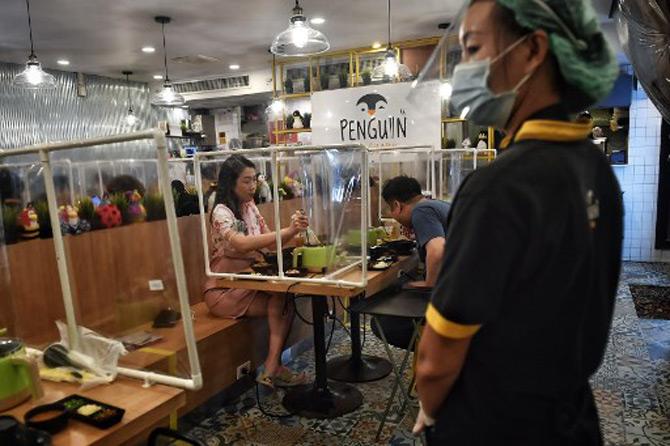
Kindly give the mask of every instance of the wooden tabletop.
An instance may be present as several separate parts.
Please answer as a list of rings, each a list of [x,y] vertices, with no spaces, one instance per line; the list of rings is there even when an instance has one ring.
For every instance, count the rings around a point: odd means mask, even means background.
[[[220,279],[219,283],[222,288],[229,288],[250,289],[262,291],[284,293],[289,291],[290,286],[290,293],[324,296],[353,297],[364,292],[368,295],[372,295],[381,291],[392,283],[398,275],[399,271],[407,271],[413,269],[419,263],[416,255],[402,257],[389,268],[383,271],[367,271],[367,284],[366,288],[358,287],[342,286],[302,282],[291,283],[275,281],[266,281],[246,279]],[[338,279],[355,282],[360,280],[360,270],[353,270],[339,276]]]
[[[25,413],[36,405],[54,402],[72,394],[77,394],[125,409],[125,413],[121,422],[107,429],[99,429],[71,419],[66,429],[53,436],[53,446],[90,445],[119,445],[131,439],[170,415],[175,410],[185,405],[186,400],[184,390],[161,385],[155,385],[143,389],[141,381],[119,376],[112,384],[99,386],[82,392],[78,385],[41,381],[46,395],[37,402],[28,401],[0,415],[12,415],[22,422]]]

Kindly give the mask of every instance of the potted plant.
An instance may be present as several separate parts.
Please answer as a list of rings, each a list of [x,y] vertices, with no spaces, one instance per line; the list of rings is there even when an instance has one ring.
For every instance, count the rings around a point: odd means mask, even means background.
[[[39,237],[43,239],[51,238],[53,235],[49,212],[48,204],[45,200],[41,200],[34,203],[34,208],[38,218],[39,230]]]
[[[325,70],[322,70],[319,77],[320,79],[320,84],[321,90],[328,90],[329,84],[329,76],[328,72],[324,69]]]
[[[305,92],[311,92],[310,79],[310,78],[308,75],[303,81],[304,87],[303,87]]]
[[[361,73],[361,78],[364,86],[365,85],[369,85],[371,84],[372,76],[372,71],[368,68],[367,68]]]
[[[335,89],[340,88],[340,84],[339,77],[334,66],[331,66],[329,70],[329,76],[328,89]]]
[[[7,245],[16,243],[18,239],[19,233],[17,222],[18,217],[21,211],[18,206],[14,206],[2,205],[2,215],[4,234],[4,241]]]
[[[164,220],[166,216],[164,201],[162,195],[159,193],[147,193],[142,200],[143,205],[146,211],[146,220],[151,221]]]
[[[285,94],[292,94],[293,92],[293,81],[290,79],[286,79],[284,82],[284,86]]]
[[[289,114],[286,118],[285,122],[286,124],[286,128],[288,129],[292,129],[293,127],[294,121],[295,119],[293,115],[291,114]]]
[[[312,114],[308,112],[305,112],[303,115],[303,122],[304,128],[311,128],[311,120]]]
[[[348,83],[349,75],[348,71],[346,69],[342,69],[338,75],[340,88],[344,88],[348,87]]]

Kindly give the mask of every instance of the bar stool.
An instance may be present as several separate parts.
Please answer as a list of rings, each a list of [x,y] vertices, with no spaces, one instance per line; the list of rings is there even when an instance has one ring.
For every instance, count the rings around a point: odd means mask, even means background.
[[[350,308],[351,313],[365,314],[372,316],[391,316],[410,319],[414,325],[410,341],[406,348],[402,346],[406,351],[400,365],[396,364],[387,339],[382,326],[376,318],[374,319],[377,330],[392,366],[392,370],[395,376],[393,387],[382,419],[375,438],[378,440],[394,401],[396,393],[402,386],[402,376],[406,369],[423,321],[430,297],[430,289],[404,289],[393,295],[382,295],[354,303]],[[402,396],[400,413],[403,412],[409,401],[410,389],[402,389],[400,393]]]

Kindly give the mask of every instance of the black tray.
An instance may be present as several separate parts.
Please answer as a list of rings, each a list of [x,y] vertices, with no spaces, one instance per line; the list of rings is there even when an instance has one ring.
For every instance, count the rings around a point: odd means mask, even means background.
[[[76,394],[73,394],[56,402],[65,406],[71,418],[101,429],[106,429],[121,421],[126,410],[115,406],[114,406]],[[82,415],[77,412],[78,408],[88,404],[93,404],[101,407],[102,409],[88,416]],[[109,413],[109,415],[102,418],[99,416],[104,413]]]

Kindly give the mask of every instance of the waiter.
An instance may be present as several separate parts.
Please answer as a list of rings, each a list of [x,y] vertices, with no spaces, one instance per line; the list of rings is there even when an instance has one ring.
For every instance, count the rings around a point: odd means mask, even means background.
[[[588,380],[600,365],[607,342],[620,268],[622,233],[622,206],[619,186],[603,154],[587,138],[591,126],[570,121],[568,114],[582,110],[608,94],[618,74],[618,65],[600,30],[595,13],[587,0],[477,0],[470,1],[460,27],[461,62],[454,71],[450,104],[455,113],[476,123],[505,130],[507,149],[494,163],[471,174],[460,188],[449,216],[444,262],[427,311],[427,324],[419,348],[417,387],[422,407],[414,430],[418,433],[428,427],[427,442],[436,445],[602,445],[597,412]]]

